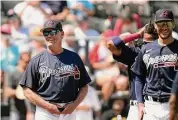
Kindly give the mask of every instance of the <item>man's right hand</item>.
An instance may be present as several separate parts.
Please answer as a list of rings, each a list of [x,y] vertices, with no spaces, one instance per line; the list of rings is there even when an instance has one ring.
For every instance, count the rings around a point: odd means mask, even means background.
[[[116,48],[114,45],[113,41],[111,40],[110,39],[107,43],[107,48],[113,53],[111,54],[118,55],[118,57],[121,53],[121,49]]]
[[[61,112],[59,111],[57,106],[53,104],[49,103],[48,108],[47,106],[47,111],[51,113],[52,114],[61,114]]]

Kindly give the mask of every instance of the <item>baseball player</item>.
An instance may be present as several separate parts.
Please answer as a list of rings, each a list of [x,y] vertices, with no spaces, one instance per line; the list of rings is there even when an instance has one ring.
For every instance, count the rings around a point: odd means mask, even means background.
[[[177,70],[175,66],[176,61],[177,63],[178,55],[177,57],[178,51],[177,47],[178,45],[178,41],[173,38],[172,35],[172,31],[175,25],[174,24],[174,17],[172,11],[167,9],[161,9],[157,11],[156,10],[155,21],[154,25],[158,34],[158,39],[155,41],[151,43],[145,45],[141,50],[131,70],[135,73],[136,77],[135,81],[136,89],[136,96],[141,99],[142,95],[142,91],[144,96],[145,102],[145,112],[143,118],[145,120],[168,120],[169,112],[169,103],[168,103],[171,91],[172,84]],[[144,87],[143,89],[141,88]]]
[[[178,120],[178,72],[175,78],[175,80],[172,87],[172,93],[169,101],[170,105],[170,112],[169,116],[170,114],[169,120]]]
[[[61,22],[50,20],[45,22],[42,30],[41,31],[45,37],[45,41],[47,48],[47,50],[32,58],[32,59],[28,65],[20,83],[24,90],[24,94],[27,98],[31,102],[36,105],[35,120],[75,120],[75,114],[74,110],[80,103],[84,98],[87,92],[88,88],[88,84],[91,80],[86,70],[82,61],[79,56],[75,53],[61,47],[62,39],[64,34]]]
[[[119,62],[121,62],[127,65],[128,65],[129,70],[130,84],[130,104],[129,114],[128,115],[127,120],[138,120],[138,114],[137,101],[135,93],[135,84],[133,81],[134,77],[131,72],[130,69],[135,60],[135,59],[138,54],[140,50],[140,48],[136,47],[129,47],[124,44],[130,41],[134,40],[138,38],[142,38],[141,37],[143,33],[143,40],[145,43],[149,42],[153,42],[149,40],[153,40],[156,36],[156,35],[154,32],[154,28],[153,24],[149,23],[149,24],[142,28],[139,32],[133,34],[122,36],[124,35],[120,35],[120,37],[115,38],[111,40],[107,43],[108,47],[113,54],[113,58]]]

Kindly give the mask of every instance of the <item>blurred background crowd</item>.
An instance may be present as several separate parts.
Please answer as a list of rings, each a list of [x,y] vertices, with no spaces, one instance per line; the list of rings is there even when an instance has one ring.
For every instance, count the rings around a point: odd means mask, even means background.
[[[39,0],[33,1],[25,0],[23,1],[1,1],[1,24],[0,61],[1,67],[0,71],[1,79],[1,118],[4,120],[32,120],[34,116],[35,107],[24,98],[22,92],[21,88],[19,88],[18,84],[23,73],[31,58],[44,50],[45,50],[44,38],[40,30],[44,22],[49,19],[59,20],[63,23],[64,36],[63,47],[79,54],[83,61],[92,79],[88,93],[85,99],[77,108],[77,120],[116,120],[116,116],[120,114],[124,120],[127,116],[129,107],[129,79],[126,65],[117,62],[113,60],[111,52],[106,48],[106,41],[110,38],[121,34],[127,32],[133,33],[150,21],[155,19],[153,18],[155,11],[161,8],[167,8],[172,10],[175,16],[176,26],[173,33],[174,38],[178,38],[178,1],[159,1],[137,0],[83,0],[43,1]]]

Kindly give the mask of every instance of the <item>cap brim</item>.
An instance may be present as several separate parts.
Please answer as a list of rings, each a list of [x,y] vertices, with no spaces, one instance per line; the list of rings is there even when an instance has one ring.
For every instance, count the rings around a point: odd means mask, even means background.
[[[46,29],[57,29],[52,27],[46,27],[48,28],[44,28],[39,31],[42,32]]]
[[[160,19],[156,21],[154,22],[156,23],[166,21],[174,21],[171,19]]]

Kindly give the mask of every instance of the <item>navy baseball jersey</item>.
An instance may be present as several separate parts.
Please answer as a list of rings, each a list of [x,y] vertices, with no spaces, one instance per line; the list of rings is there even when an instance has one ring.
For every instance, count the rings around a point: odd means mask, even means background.
[[[177,61],[178,57],[178,48],[177,50],[178,45],[178,41],[176,40],[166,46],[162,46],[158,44],[158,40],[157,40],[145,45],[141,50],[132,68],[132,71],[136,74],[141,76],[145,76],[143,77],[146,78],[146,83],[144,87],[143,94],[146,95],[159,98],[168,97],[170,96],[172,84],[174,80],[175,74],[176,76],[176,71],[178,70],[175,65]]]
[[[61,54],[55,55],[50,54],[47,50],[34,57],[30,62],[20,82],[21,87],[25,86],[30,88],[37,93],[44,99],[47,101],[51,102],[62,103],[67,103],[75,100],[76,99],[80,89],[90,82],[91,80],[86,70],[82,61],[79,56],[75,53],[65,49],[62,50],[64,50]]]
[[[178,95],[178,72],[177,72],[174,83],[173,82],[172,89],[172,93]]]
[[[131,47],[129,47],[124,45],[120,48],[122,48],[122,51],[120,56],[113,55],[113,58],[117,61],[122,63],[128,65],[128,70],[130,82],[130,99],[132,100],[136,100],[135,89],[135,83],[133,79],[134,79],[134,77],[130,69],[132,65],[135,61],[135,59],[138,54],[140,50],[139,48]]]

